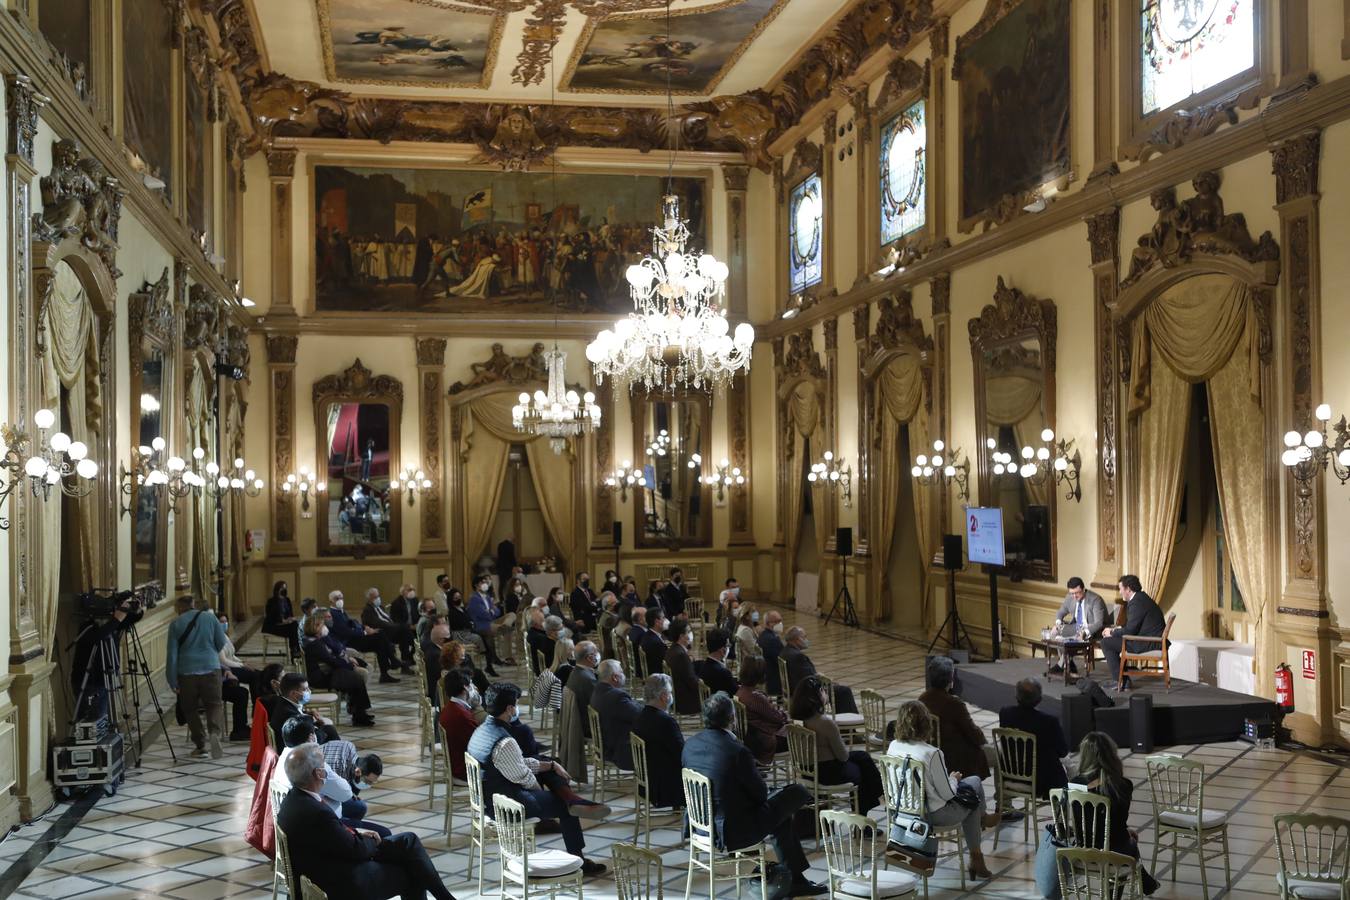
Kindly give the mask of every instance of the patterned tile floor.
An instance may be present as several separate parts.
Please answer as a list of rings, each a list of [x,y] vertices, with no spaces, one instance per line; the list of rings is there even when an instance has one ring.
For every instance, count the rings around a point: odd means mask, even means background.
[[[0,896],[114,898],[169,897],[193,900],[222,897],[269,898],[272,865],[244,843],[241,834],[253,784],[243,772],[244,744],[231,744],[221,762],[188,760],[186,734],[170,722],[170,736],[181,755],[176,765],[158,732],[147,747],[144,761],[113,798],[100,795],[81,819],[72,804],[59,805],[41,821],[19,828],[0,843]],[[1272,815],[1283,811],[1350,812],[1350,769],[1312,754],[1258,750],[1236,743],[1172,748],[1207,765],[1206,805],[1231,810],[1230,842],[1233,888],[1222,889],[1222,868],[1210,869],[1211,897],[1275,896]],[[379,787],[369,793],[370,819],[418,833],[457,898],[478,897],[476,879],[466,879],[465,818],[457,817],[451,839],[441,833],[440,789],[434,811],[427,804],[427,763],[419,759],[414,685],[407,679],[397,685],[372,685],[377,725],[369,728],[342,727],[343,736],[382,755],[387,769]],[[786,613],[788,622],[804,624],[812,639],[811,653],[821,671],[856,689],[870,686],[887,696],[889,705],[918,694],[922,680],[922,647]],[[983,845],[995,879],[960,890],[956,866],[944,862],[930,883],[933,897],[1033,897],[1032,850],[1019,823],[1005,826],[996,852],[988,834]],[[668,818],[654,821],[653,846],[664,851],[666,893],[676,896],[684,894],[686,854],[679,840],[679,823]],[[632,838],[631,800],[611,800],[616,816],[587,828],[588,855],[607,861],[609,844]],[[1183,861],[1171,884],[1172,871],[1162,858],[1157,875],[1164,882],[1156,897],[1200,897],[1200,874],[1193,861]],[[1152,849],[1146,787],[1138,792],[1132,822],[1140,831],[1146,860]],[[602,877],[586,883],[589,898],[614,898],[614,882]],[[497,867],[489,856],[484,896],[496,897]],[[823,879],[823,856],[808,843],[814,878]],[[1127,756],[1128,772],[1143,785],[1143,759]],[[975,721],[987,730],[997,722],[994,712],[974,709]],[[558,835],[540,838],[543,846],[562,846]],[[696,883],[693,896],[706,895],[706,882]]]

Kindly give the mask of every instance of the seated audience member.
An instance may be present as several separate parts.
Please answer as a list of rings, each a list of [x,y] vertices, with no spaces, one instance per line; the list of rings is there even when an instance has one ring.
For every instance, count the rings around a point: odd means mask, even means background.
[[[734,737],[735,712],[730,697],[720,692],[709,697],[702,710],[704,729],[686,741],[682,756],[682,766],[692,769],[709,778],[716,807],[715,822],[719,846],[732,850],[749,847],[767,839],[771,842],[777,858],[793,875],[791,896],[805,896],[826,893],[827,886],[810,882],[805,875],[809,866],[794,825],[795,813],[812,800],[806,787],[795,782],[770,792],[748,748]]]
[[[858,811],[865,815],[880,802],[883,792],[881,776],[876,764],[867,752],[860,750],[850,751],[844,743],[835,721],[825,714],[827,700],[824,687],[814,676],[808,676],[797,685],[790,702],[790,716],[815,733],[817,758],[817,777],[822,784],[852,783],[858,786]]]
[[[689,651],[692,645],[692,632],[689,621],[674,622],[670,630],[671,644],[666,657],[666,670],[672,680],[675,698],[674,706],[679,715],[697,715],[700,711],[700,697],[698,689],[699,678]]]
[[[467,611],[474,630],[481,638],[485,649],[485,669],[490,676],[496,677],[495,665],[506,663],[498,654],[496,648],[496,635],[504,633],[509,634],[515,622],[515,614],[506,614],[496,602],[491,593],[491,579],[486,575],[479,575],[475,583],[475,589],[468,600]]]
[[[330,627],[337,638],[348,647],[361,652],[373,652],[377,658],[382,680],[391,676],[391,671],[395,666],[411,672],[413,668],[410,661],[401,664],[395,659],[388,635],[363,624],[347,615],[345,611],[345,597],[341,591],[335,590],[329,593],[331,622]]]
[[[682,570],[677,567],[671,569],[669,573],[669,579],[662,590],[660,595],[661,607],[668,620],[672,621],[682,618],[687,618],[686,609],[689,593],[683,578]]]
[[[229,736],[230,742],[246,742],[250,740],[249,713],[253,705],[252,698],[257,692],[256,686],[260,672],[239,659],[229,632],[229,620],[223,613],[217,616],[225,633],[225,643],[219,654],[222,670],[222,699],[232,705],[232,726]]]
[[[369,684],[372,673],[365,659],[359,652],[346,646],[335,634],[331,610],[323,607],[317,607],[314,613],[327,628],[328,632],[326,636],[321,639],[327,644],[334,655],[348,659],[356,668],[357,673]],[[399,680],[390,675],[389,679],[391,683],[395,683]],[[302,635],[302,647],[304,642]]]
[[[601,611],[595,630],[600,639],[603,648],[606,655],[613,656],[615,652],[613,646],[613,629],[619,624],[618,601],[617,595],[610,591],[605,591],[600,595],[599,600]]]
[[[631,733],[645,741],[649,793],[649,802],[656,807],[684,808],[682,780],[680,773],[684,739],[678,724],[670,714],[674,701],[673,685],[670,675],[658,674],[649,676],[643,683],[644,705],[634,721]]]
[[[385,838],[348,829],[319,798],[328,772],[320,747],[308,743],[294,749],[285,762],[284,772],[292,786],[277,816],[278,827],[286,834],[295,875],[308,877],[333,900],[367,900],[372,897],[420,897],[429,892],[437,900],[455,900],[442,882],[417,836],[409,831]]]
[[[582,572],[577,575],[577,585],[572,592],[569,599],[573,619],[579,623],[583,631],[590,633],[595,631],[599,619],[600,609],[597,596],[591,587],[589,573]]]
[[[758,641],[761,630],[760,619],[760,614],[750,603],[742,604],[735,635],[735,641],[736,657],[742,661],[751,656],[760,656],[762,652],[759,645]]]
[[[502,605],[505,613],[520,615],[528,606],[531,599],[528,584],[523,576],[517,575],[510,578],[502,599]]]
[[[1104,628],[1099,645],[1105,659],[1108,676],[1114,683],[1120,676],[1120,661],[1124,635],[1161,637],[1166,629],[1166,620],[1159,606],[1142,588],[1140,580],[1134,575],[1123,575],[1118,584],[1120,595],[1125,604],[1125,626]],[[1157,642],[1150,643],[1135,641],[1127,648],[1131,652],[1143,652],[1159,649]],[[1130,678],[1126,676],[1117,686],[1122,691],[1130,689]],[[1168,653],[1167,647],[1162,647],[1162,653]]]
[[[999,710],[999,723],[1001,727],[1016,729],[1032,734],[1036,740],[1036,789],[1038,798],[1046,798],[1051,789],[1066,788],[1068,781],[1064,758],[1068,756],[1069,748],[1059,719],[1036,709],[1042,699],[1043,692],[1040,680],[1026,677],[1016,684],[1016,703]]]
[[[626,771],[631,771],[633,767],[629,737],[633,723],[642,707],[624,690],[625,676],[621,666],[617,660],[608,659],[601,662],[597,671],[597,681],[591,697],[591,706],[596,712],[599,719],[603,744],[604,758]]]
[[[544,605],[546,616],[552,616],[558,618],[562,625],[576,636],[586,635],[588,631],[584,623],[568,617],[563,605],[566,593],[562,587],[558,586],[550,589]]]
[[[390,831],[382,826],[362,821],[367,808],[363,801],[357,800],[353,803],[355,795],[350,782],[333,768],[330,757],[341,759],[348,754],[354,757],[356,752],[354,747],[348,740],[329,741],[321,747],[328,770],[326,779],[320,792],[320,798],[347,826],[366,828],[387,837]],[[272,776],[273,786],[287,791],[292,787],[286,779],[284,765],[286,759],[298,746],[317,744],[312,721],[302,715],[287,720],[283,727],[286,743],[280,754]]]
[[[797,683],[806,677],[817,674],[815,666],[805,651],[809,648],[810,642],[801,626],[795,626],[787,630],[785,638],[785,648],[782,652],[782,656],[785,660],[789,684],[783,686],[784,694],[790,697]],[[857,713],[858,709],[850,688],[844,685],[834,684],[834,708],[836,713]]]
[[[358,726],[369,726],[374,724],[374,719],[369,714],[371,704],[364,679],[356,671],[352,662],[346,658],[334,654],[329,644],[324,640],[328,635],[328,627],[319,616],[310,616],[305,625],[307,641],[304,646],[307,673],[312,684],[347,694],[349,712],[352,716],[352,724]]]
[[[446,620],[451,632],[451,638],[460,642],[471,648],[480,656],[485,657],[486,647],[482,637],[477,632],[467,610],[462,591],[457,588],[451,587],[447,595],[447,605]]]
[[[516,718],[519,690],[512,684],[498,683],[490,686],[484,700],[488,716],[470,738],[468,752],[482,768],[483,796],[487,815],[494,815],[491,798],[500,793],[522,804],[527,817],[559,820],[566,851],[583,859],[583,873],[588,876],[603,874],[607,870],[605,865],[585,859],[585,844],[578,816],[602,818],[609,813],[609,807],[589,804],[581,799],[570,805],[542,786],[537,775],[551,771],[564,781],[570,777],[557,762],[546,762],[524,756],[518,743],[506,725]]]
[[[285,721],[294,716],[305,715],[313,719],[316,729],[317,739],[320,744],[340,739],[340,735],[334,726],[318,714],[304,710],[304,705],[310,701],[311,692],[307,677],[299,673],[285,673],[280,679],[278,686],[278,695],[268,711],[270,725],[274,733],[275,743],[278,748],[285,746],[282,730]]]
[[[1110,803],[1108,849],[1140,860],[1137,831],[1128,827],[1134,783],[1125,775],[1116,743],[1103,732],[1089,732],[1079,745],[1079,764],[1076,778],[1094,792],[1109,797]],[[1156,891],[1159,882],[1139,863],[1143,893],[1150,895]]]
[[[739,603],[740,587],[737,579],[729,576],[724,583],[724,589],[719,593],[718,600],[717,617],[716,621],[719,623],[723,622],[732,615],[732,607]]]
[[[973,878],[990,878],[991,874],[985,864],[981,846],[981,829],[993,827],[1001,820],[997,813],[986,814],[984,788],[980,776],[949,769],[944,753],[933,743],[937,738],[932,732],[932,719],[925,705],[917,701],[909,701],[901,705],[897,718],[895,738],[887,749],[887,755],[911,758],[924,765],[927,807],[926,822],[937,827],[961,826],[969,856],[969,872]],[[898,850],[898,855],[906,865],[931,873],[936,859]],[[958,789],[979,801],[971,806],[964,805],[956,796]]]
[[[550,708],[556,711],[561,710],[562,700],[562,692],[566,678],[570,676],[573,666],[574,643],[570,638],[563,637],[558,639],[555,645],[552,664],[538,675],[533,684],[531,697],[533,707],[537,709]]]
[[[621,607],[627,607],[631,608],[643,605],[637,583],[636,579],[633,575],[628,575],[623,578],[622,588],[619,594],[620,603]]]
[[[666,586],[666,582],[662,579],[654,579],[649,582],[649,591],[645,602],[645,606],[649,615],[654,610],[662,610],[662,594]]]
[[[264,622],[261,628],[262,632],[287,639],[291,658],[298,658],[300,654],[298,619],[294,613],[286,581],[277,581],[266,604]]]
[[[596,670],[602,660],[598,646],[593,641],[583,641],[576,645],[574,653],[575,665],[567,680],[565,687],[573,692],[580,717],[579,723],[583,734],[590,738],[589,721],[586,711],[590,708],[591,700],[598,677]]]
[[[647,620],[650,610],[636,606],[631,613],[631,623],[626,635],[630,643],[630,647],[635,666],[642,653],[642,645],[648,635]]]
[[[778,668],[778,660],[785,648],[782,640],[783,622],[781,614],[776,610],[770,610],[765,617],[765,625],[759,636],[758,641],[765,666],[765,682],[767,693],[774,696],[778,696],[784,694],[784,687],[780,682],[780,674]]]
[[[766,765],[772,763],[775,755],[787,751],[786,727],[789,721],[788,715],[777,707],[760,689],[764,681],[765,668],[764,661],[757,657],[750,657],[741,662],[739,674],[740,685],[735,696],[746,709],[746,727],[745,742],[760,763]]]
[[[420,605],[414,585],[405,583],[401,586],[398,596],[394,599],[390,611],[391,619],[397,624],[404,625],[416,631],[420,616]]]
[[[420,613],[415,630],[415,639],[421,645],[430,639],[430,629],[433,623],[430,617],[438,615],[444,616],[445,614],[438,611],[433,600],[428,598],[421,601],[420,606]]]
[[[465,777],[464,758],[471,737],[478,724],[473,710],[481,703],[477,690],[458,668],[446,672],[443,678],[443,692],[446,698],[440,707],[439,720],[447,747],[453,776],[463,781]]]
[[[601,589],[602,594],[609,591],[617,596],[622,592],[622,583],[615,570],[606,570]]]
[[[714,629],[707,633],[707,656],[699,662],[699,675],[702,681],[707,684],[711,692],[721,691],[731,696],[735,695],[738,686],[735,678],[725,664],[728,652],[729,640],[726,632],[720,629]]]
[[[454,641],[449,641],[441,649],[438,657],[440,670],[442,674],[452,670],[458,670],[476,686],[481,694],[485,692],[489,684],[488,680],[483,671],[475,666],[464,645]],[[433,705],[439,705],[439,696],[436,701]]]
[[[384,606],[378,588],[373,587],[367,590],[365,597],[366,605],[361,614],[361,620],[364,625],[386,635],[392,647],[400,648],[402,663],[405,668],[412,666],[413,648],[416,637],[415,630],[407,625],[395,623]]]
[[[989,758],[985,750],[986,739],[980,728],[974,723],[964,702],[951,693],[955,680],[955,666],[950,657],[932,657],[927,668],[928,689],[917,699],[939,719],[940,733],[937,738],[947,764],[954,770],[983,779],[990,776]]]
[[[317,601],[313,598],[307,597],[301,600],[300,611],[300,615],[297,624],[297,631],[303,649],[305,635],[304,630],[308,618],[317,606]]]
[[[668,647],[664,634],[669,622],[668,617],[662,612],[658,611],[648,616],[649,627],[642,640],[641,651],[644,656],[644,671],[648,674],[660,674],[664,669],[664,662]]]
[[[526,633],[526,641],[530,654],[528,665],[531,675],[537,676],[541,669],[540,661],[545,665],[553,658],[554,644],[561,627],[561,621],[555,617],[549,617],[542,609],[532,608],[529,613],[529,626]],[[549,618],[553,618],[554,626],[551,635],[549,631]]]

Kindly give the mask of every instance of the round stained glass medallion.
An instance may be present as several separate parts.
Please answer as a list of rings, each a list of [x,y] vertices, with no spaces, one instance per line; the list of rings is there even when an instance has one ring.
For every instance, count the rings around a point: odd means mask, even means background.
[[[1157,0],[1157,18],[1159,31],[1165,40],[1174,44],[1182,44],[1191,40],[1212,23],[1215,15],[1223,0]]]
[[[889,195],[897,207],[906,206],[914,201],[912,195],[920,176],[920,159],[924,148],[920,137],[911,122],[905,122],[894,130],[887,152],[887,186]]]
[[[804,259],[810,259],[815,253],[818,243],[821,215],[820,196],[813,190],[808,190],[801,195],[794,212],[795,236],[796,249],[798,256]]]

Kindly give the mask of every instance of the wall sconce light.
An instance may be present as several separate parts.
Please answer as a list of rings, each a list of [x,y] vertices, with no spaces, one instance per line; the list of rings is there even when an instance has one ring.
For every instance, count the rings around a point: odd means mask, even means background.
[[[951,452],[944,457],[945,443],[939,438],[933,442],[933,455],[919,454],[911,470],[912,476],[923,485],[929,486],[941,483],[948,486],[954,483],[958,486],[958,500],[963,503],[969,499],[968,480],[970,462],[967,456],[959,465],[953,461],[962,454],[959,448],[952,448]]]
[[[427,477],[422,469],[413,470],[405,467],[396,479],[391,479],[389,486],[392,491],[402,490],[407,493],[409,507],[414,506],[416,494],[420,488],[424,493],[432,488],[432,481]]]
[[[992,452],[993,476],[998,477],[1020,477],[1035,485],[1043,484],[1048,479],[1053,477],[1055,483],[1067,484],[1066,499],[1081,502],[1081,486],[1080,482],[1081,454],[1073,448],[1074,439],[1056,439],[1052,429],[1046,428],[1041,432],[1042,447],[1024,446],[1020,452],[1020,461],[1011,454],[997,450],[997,442],[991,437],[985,442]]]
[[[251,497],[259,496],[264,486],[264,481],[258,477],[253,469],[245,467],[245,461],[241,458],[234,458],[233,467],[229,472],[223,471],[214,461],[206,464],[205,470],[208,477],[206,488],[218,500],[228,494],[236,494],[241,493]]]
[[[822,461],[813,464],[807,475],[808,482],[832,488],[838,487],[844,508],[851,508],[851,468],[845,460],[837,457],[830,451],[825,451]]]
[[[65,432],[57,431],[48,437],[47,432],[55,423],[55,414],[49,409],[40,409],[33,415],[38,434],[35,442],[22,430],[10,425],[0,426],[0,507],[20,484],[20,475],[27,477],[32,496],[46,500],[50,498],[53,487],[57,487],[63,496],[85,497],[93,490],[98,471],[98,464],[88,456],[88,447],[83,442],[73,441]],[[9,529],[9,518],[0,518],[0,529]]]
[[[305,466],[301,466],[297,473],[288,474],[282,485],[283,492],[299,497],[300,507],[301,518],[312,518],[314,514],[311,499],[326,491],[326,484]]]
[[[130,468],[123,464],[119,464],[119,491],[123,498],[119,503],[119,519],[132,512],[132,498],[136,487],[157,487],[168,483],[169,479],[167,471],[158,458],[167,446],[162,436],[156,436],[150,446],[141,445],[131,455]],[[146,406],[143,398],[142,407]]]
[[[611,492],[617,490],[620,495],[621,502],[626,502],[628,490],[631,487],[638,489],[646,487],[646,479],[641,469],[633,468],[631,460],[626,459],[621,467],[608,474],[604,480],[604,484]]]
[[[727,488],[745,486],[747,479],[741,468],[732,466],[727,458],[723,458],[715,468],[714,474],[702,476],[703,483],[717,487],[716,499],[719,503],[724,501]]]
[[[646,451],[646,456],[666,456],[670,451],[670,437],[667,429],[662,429],[655,438],[649,442]]]
[[[1323,403],[1316,407],[1315,416],[1320,428],[1301,434],[1293,429],[1284,435],[1285,449],[1281,456],[1281,462],[1289,471],[1302,490],[1309,488],[1316,477],[1329,468],[1342,485],[1350,481],[1350,428],[1344,415],[1334,426],[1335,442],[1330,441],[1325,431],[1326,425],[1332,418],[1332,411],[1328,404]]]

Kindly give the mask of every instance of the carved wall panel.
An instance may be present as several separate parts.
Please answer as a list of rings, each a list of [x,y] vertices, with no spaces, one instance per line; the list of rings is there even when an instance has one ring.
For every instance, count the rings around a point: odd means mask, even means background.
[[[272,427],[271,444],[272,451],[270,485],[279,485],[286,480],[286,476],[295,472],[295,397],[294,374],[298,336],[291,334],[269,335],[266,342],[271,388],[270,394]],[[295,499],[288,493],[273,489],[272,494],[272,537],[269,556],[297,556],[295,520]]]
[[[751,449],[751,439],[749,426],[750,414],[750,393],[747,374],[741,374],[734,379],[727,393],[728,437],[729,450],[728,457],[733,467],[738,467],[744,472],[750,471]],[[753,525],[752,487],[747,485],[730,491],[730,544],[754,545]]]
[[[595,388],[596,403],[602,411],[602,422],[611,423],[611,427],[602,427],[593,436],[595,489],[593,494],[594,510],[593,536],[602,544],[612,543],[612,523],[616,520],[615,499],[611,492],[600,487],[614,468],[614,419],[615,409],[613,381],[609,380]]]
[[[1117,476],[1119,393],[1116,386],[1115,334],[1112,313],[1114,307],[1119,265],[1119,209],[1114,207],[1087,219],[1094,284],[1094,337],[1097,400],[1098,498],[1098,575],[1107,578],[1106,565],[1117,563],[1120,517]]]
[[[422,505],[421,518],[422,553],[446,551],[443,502],[445,478],[444,455],[442,449],[443,415],[443,370],[447,340],[442,338],[420,338],[415,341],[420,385],[421,467],[431,475],[432,487],[419,493]]]

